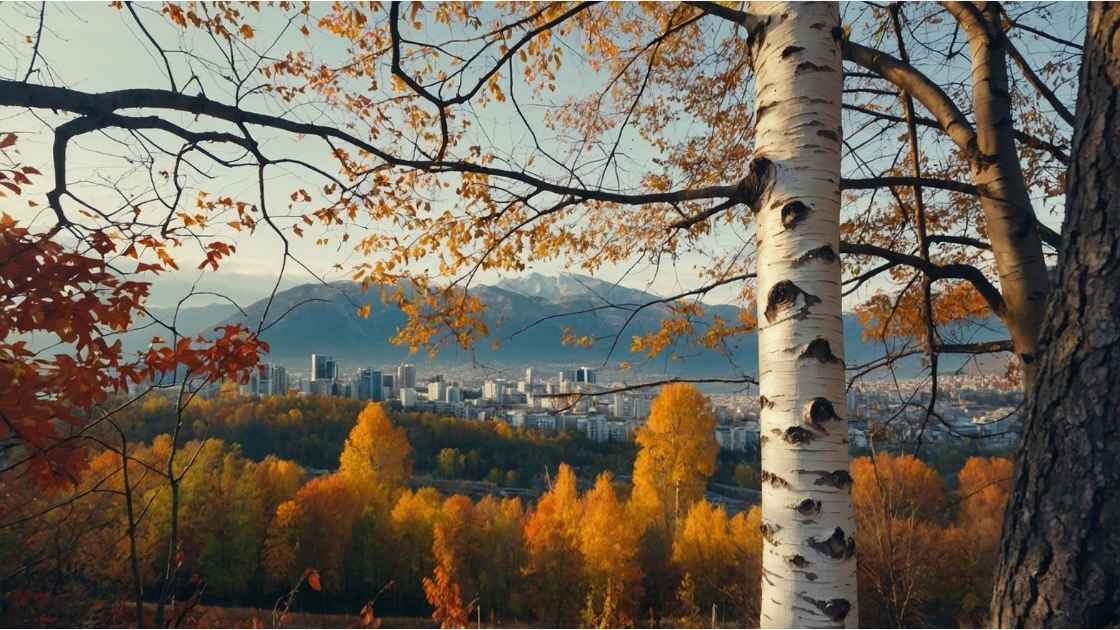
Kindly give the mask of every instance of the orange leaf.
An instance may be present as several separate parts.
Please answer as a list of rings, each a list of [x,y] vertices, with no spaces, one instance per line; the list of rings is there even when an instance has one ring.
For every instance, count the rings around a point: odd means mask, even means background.
[[[254,32],[251,26],[247,24],[242,24],[239,30],[242,36],[246,39],[250,39],[254,36]]]
[[[319,572],[315,569],[309,569],[307,576],[307,581],[310,588],[316,592],[321,591],[321,584]]]

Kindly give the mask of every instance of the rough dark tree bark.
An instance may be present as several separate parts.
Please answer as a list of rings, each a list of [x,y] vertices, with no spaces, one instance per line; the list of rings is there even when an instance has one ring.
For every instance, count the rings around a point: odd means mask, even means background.
[[[1108,627],[1120,624],[1120,276],[1120,3],[1090,3],[1059,265],[1059,286],[1051,297],[1043,328],[1038,377],[1029,401],[1024,443],[1021,449],[1006,517],[992,605],[992,624],[998,627]]]

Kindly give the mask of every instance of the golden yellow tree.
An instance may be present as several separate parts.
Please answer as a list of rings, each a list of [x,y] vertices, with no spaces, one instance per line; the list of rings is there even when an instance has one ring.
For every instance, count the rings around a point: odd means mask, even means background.
[[[308,568],[317,568],[320,572],[323,589],[327,591],[339,591],[343,586],[343,572],[352,537],[353,527],[366,505],[362,495],[348,479],[339,473],[313,478],[299,490],[294,499],[279,504],[266,541],[266,565],[271,571],[273,580],[279,584],[290,584]]]
[[[988,623],[987,613],[992,594],[994,573],[998,559],[1005,510],[1011,490],[1015,464],[1007,458],[993,457],[970,457],[958,474],[959,486],[957,493],[960,502],[955,524],[961,531],[960,544],[956,551],[958,575],[957,583],[962,591],[960,604],[961,614],[968,621],[981,624]]]
[[[739,611],[744,622],[753,625],[758,622],[761,606],[761,587],[763,540],[762,529],[762,511],[760,506],[754,506],[747,512],[740,512],[731,519],[729,525],[732,540],[736,543],[740,561],[738,578],[729,588],[732,604]]]
[[[526,520],[524,534],[526,544],[527,562],[524,569],[525,587],[532,610],[538,619],[547,623],[571,625],[583,604],[585,589],[579,550],[579,529],[582,516],[574,472],[567,464],[562,464],[550,490],[541,497],[536,508]]]
[[[761,510],[758,505],[729,519],[725,509],[702,500],[694,503],[676,533],[673,543],[673,562],[682,580],[676,596],[681,605],[697,614],[710,610],[714,603],[717,607],[722,619],[734,618],[745,625],[755,625],[758,621],[762,545],[761,522]]]
[[[594,627],[616,627],[632,625],[636,620],[642,587],[642,573],[638,560],[638,547],[641,530],[626,518],[626,507],[617,497],[610,472],[599,475],[593,488],[582,498],[582,518],[579,529],[579,547],[583,562],[585,576],[589,590],[583,614],[584,624]]]
[[[392,594],[405,606],[419,606],[425,599],[425,594],[420,588],[422,577],[433,574],[435,566],[433,555],[434,528],[442,519],[442,499],[434,488],[423,488],[417,491],[404,490],[391,512],[392,542],[398,554],[394,572],[397,585]]]
[[[381,404],[371,403],[358,415],[357,423],[348,436],[340,457],[340,473],[370,496],[391,492],[400,487],[407,481],[412,472],[411,448],[404,429],[394,426]]]
[[[852,466],[853,485],[852,490],[853,502],[857,511],[862,517],[887,515],[898,518],[917,516],[924,519],[931,519],[946,507],[946,492],[944,480],[933,468],[913,455],[903,454],[878,453],[875,457],[861,457],[854,460]]]
[[[941,584],[945,568],[937,543],[944,533],[937,520],[946,507],[946,493],[943,480],[933,468],[913,456],[879,453],[874,456],[855,459],[852,468],[854,480],[852,491],[857,523],[856,546],[859,550],[860,622],[866,625],[902,626],[919,624],[924,621],[924,608],[945,585]]]
[[[708,478],[715,470],[718,447],[714,433],[716,418],[709,399],[694,385],[677,383],[664,386],[653,402],[648,420],[638,433],[637,440],[640,448],[634,467],[634,488],[632,498],[636,512],[649,522],[668,529],[673,529],[679,516],[686,513],[693,503],[703,497]]]
[[[520,597],[521,573],[525,561],[524,526],[524,511],[520,498],[497,499],[488,495],[475,504],[473,514],[477,534],[469,555],[471,566],[479,592],[478,601],[481,616],[493,620],[502,619],[521,613],[524,603]]]
[[[474,506],[469,498],[460,494],[447,498],[442,507],[443,518],[434,526],[432,552],[436,563],[432,577],[422,580],[425,594],[433,609],[433,619],[446,628],[465,627],[465,622],[478,604],[478,586],[470,569],[470,553],[475,543],[477,533],[474,520]]]
[[[732,538],[729,520],[724,508],[701,500],[692,505],[677,531],[673,543],[673,561],[682,575],[690,578],[691,584],[690,603],[701,611],[708,609],[714,604],[726,609],[727,590],[734,582],[740,568],[739,542]],[[685,599],[680,594],[677,599]]]

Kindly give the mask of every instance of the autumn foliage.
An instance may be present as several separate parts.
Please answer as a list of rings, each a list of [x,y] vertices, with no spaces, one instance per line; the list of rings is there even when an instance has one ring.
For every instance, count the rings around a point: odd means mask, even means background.
[[[938,472],[914,456],[882,453],[872,457],[862,457],[853,461],[853,499],[856,507],[861,609],[861,624],[875,626],[944,625],[981,625],[985,623],[992,579],[992,565],[998,554],[999,533],[1010,488],[1011,461],[1001,458],[969,458],[958,475],[959,488],[951,495]]]
[[[135,262],[129,273],[155,272],[175,265],[167,244],[148,236],[132,241],[109,229],[68,232],[63,222],[41,233],[23,225],[7,213],[0,213],[0,419],[0,439],[21,453],[7,462],[4,469],[23,468],[43,487],[70,486],[86,458],[78,439],[87,427],[112,415],[112,410],[98,409],[111,395],[166,376],[187,373],[197,381],[243,380],[269,346],[241,326],[223,326],[210,338],[181,336],[172,328],[165,337],[155,336],[146,352],[126,357],[117,335],[132,327],[144,307],[151,283],[132,280],[120,271],[122,260]],[[39,170],[14,162],[0,166],[0,183],[7,189],[0,193],[10,201],[21,196]],[[15,150],[16,134],[0,134],[0,149],[7,155]],[[160,262],[144,262],[141,251]]]
[[[685,515],[692,504],[703,496],[707,478],[714,473],[718,446],[714,437],[716,419],[710,402],[694,385],[674,384],[663,388],[652,404],[650,415],[635,439],[641,448],[635,464],[634,481],[634,501],[639,514],[663,528],[674,528],[679,519]]]
[[[475,345],[490,333],[473,283],[478,273],[515,274],[541,264],[593,273],[691,262],[688,290],[657,303],[660,327],[639,335],[622,327],[612,340],[564,330],[564,342],[628,349],[641,361],[670,355],[683,346],[723,352],[753,328],[757,252],[726,245],[757,228],[740,190],[752,162],[753,126],[763,111],[747,97],[752,44],[734,7],[723,3],[302,4],[166,3],[137,14],[133,3],[112,2],[161,73],[158,87],[122,78],[124,92],[93,92],[57,81],[37,34],[9,48],[32,51],[22,82],[3,77],[2,104],[54,142],[48,176],[19,155],[20,133],[0,132],[0,557],[5,582],[27,585],[13,601],[36,601],[29,593],[135,599],[137,624],[145,624],[142,600],[158,601],[160,625],[169,602],[268,603],[305,580],[304,604],[359,611],[392,583],[380,604],[461,626],[471,612],[547,623],[640,624],[646,614],[693,618],[709,604],[751,621],[758,605],[757,511],[731,515],[703,498],[718,461],[711,404],[694,386],[665,386],[640,433],[632,485],[601,475],[602,459],[573,460],[570,440],[422,419],[405,428],[377,405],[356,412],[337,402],[198,400],[205,386],[242,382],[269,349],[259,335],[280,314],[263,314],[256,330],[232,324],[198,334],[157,317],[149,307],[150,281],[183,266],[216,273],[237,253],[236,238],[273,237],[282,281],[301,244],[337,247],[353,256],[331,267],[400,308],[406,319],[392,340],[413,351]],[[1069,109],[1039,84],[1074,81],[1078,54],[1048,62],[1036,74],[1017,57],[1025,81],[970,84],[966,56],[932,47],[955,4],[869,5],[847,10],[839,44],[856,71],[845,85],[845,139],[859,167],[836,183],[849,195],[841,227],[845,291],[863,289],[856,308],[872,339],[902,339],[902,353],[989,351],[955,338],[956,324],[1001,318],[1017,353],[1035,354],[1030,328],[1047,295],[1046,258],[1058,244],[1030,206],[1063,194]],[[981,622],[1011,465],[1000,459],[971,459],[950,483],[916,458],[884,454],[854,462],[864,623]],[[850,54],[866,43],[880,62],[896,52],[915,75],[944,83],[948,105],[966,104],[951,124],[923,118],[913,154],[894,150],[914,86]],[[418,469],[490,481],[494,486],[531,485],[548,469],[539,500],[450,497],[408,487]],[[990,4],[975,14],[1000,39],[1000,69],[1032,20],[1049,21],[1051,8]],[[95,154],[98,181],[119,164],[132,174],[107,186],[112,204],[85,200],[75,162]],[[739,317],[711,317],[701,300],[716,290],[745,307]],[[145,351],[126,355],[119,336],[142,325],[153,330]],[[246,199],[213,183],[231,172],[251,174]],[[119,156],[81,146],[94,137],[118,144]],[[479,120],[512,121],[510,134],[488,134]],[[1027,296],[1036,306],[1023,314],[1010,307]],[[333,421],[306,434],[328,407]],[[1000,237],[1000,221],[1014,223],[1014,238]],[[890,43],[887,14],[899,20]]]
[[[567,464],[549,473],[550,484],[536,501],[441,495],[430,487],[412,491],[404,486],[410,445],[396,419],[376,405],[350,408],[355,417],[336,472],[314,475],[293,462],[272,457],[253,462],[236,445],[214,439],[181,443],[174,466],[181,473],[179,562],[174,574],[182,597],[189,597],[197,584],[205,584],[204,602],[270,606],[299,583],[291,609],[357,612],[374,599],[373,615],[431,616],[448,627],[476,621],[601,626],[647,625],[650,616],[706,625],[713,605],[722,621],[751,626],[757,620],[762,542],[758,507],[734,514],[695,495],[670,531],[660,519],[646,520],[637,482],[632,486],[607,474],[584,480]],[[864,623],[974,623],[982,620],[1010,469],[1008,460],[972,458],[959,471],[959,489],[952,491],[932,468],[911,456],[882,454],[853,462],[854,499],[858,507],[862,610]],[[28,565],[21,580],[29,594],[52,582],[59,566],[69,582],[97,584],[82,596],[114,597],[127,592],[131,570],[122,493],[127,486],[143,516],[136,521],[139,570],[150,596],[162,573],[171,504],[159,466],[171,453],[172,439],[162,434],[149,443],[129,445],[129,486],[125,485],[119,452],[100,450],[81,468],[75,489],[87,493],[63,510],[49,510],[51,500],[4,476],[0,564],[6,572]],[[691,443],[677,440],[656,446],[670,460]],[[708,477],[692,468],[692,486],[704,487]],[[144,402],[148,414],[162,414],[165,403]],[[320,589],[308,587],[312,570]],[[243,406],[262,402],[241,398]]]

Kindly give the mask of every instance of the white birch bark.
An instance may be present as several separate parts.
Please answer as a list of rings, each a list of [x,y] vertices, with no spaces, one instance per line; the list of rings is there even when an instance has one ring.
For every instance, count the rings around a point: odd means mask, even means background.
[[[845,397],[839,252],[842,68],[838,4],[831,2],[750,3],[756,87],[756,155],[746,187],[757,212],[759,339],[763,485],[762,500],[764,542],[761,613],[761,627],[854,627],[858,621],[853,517]]]

